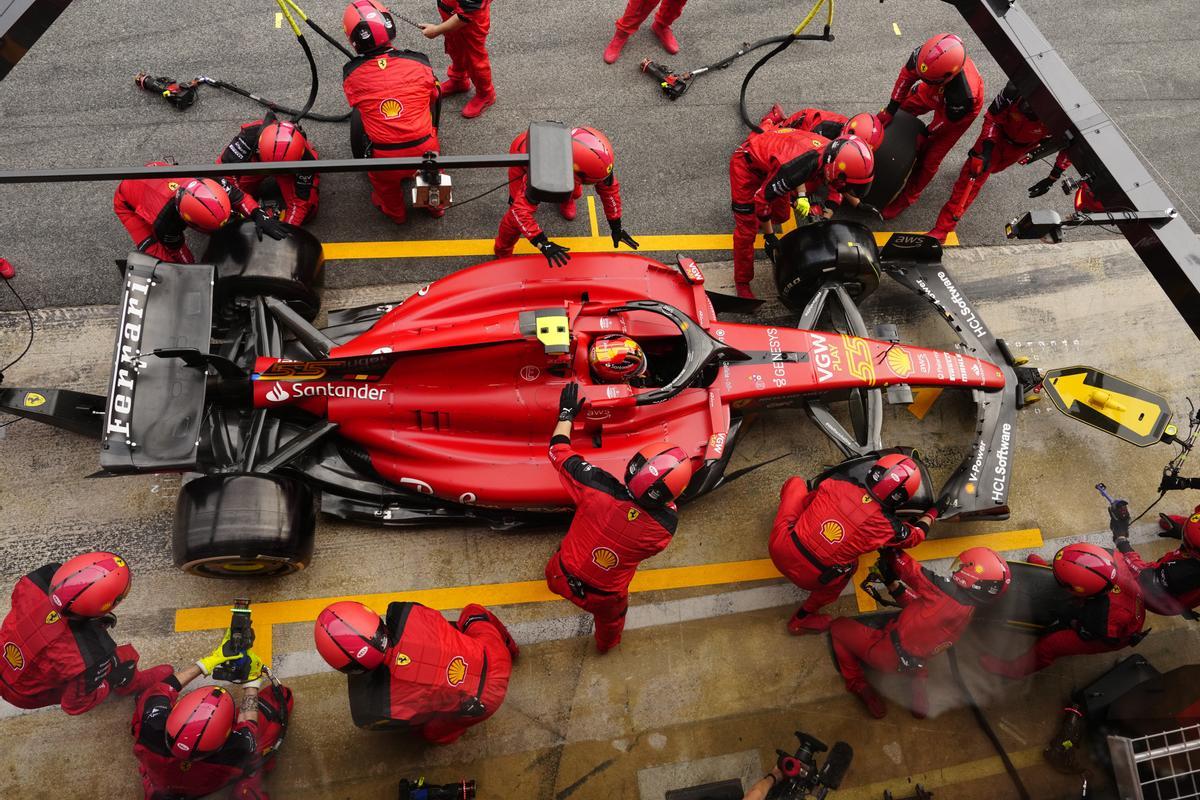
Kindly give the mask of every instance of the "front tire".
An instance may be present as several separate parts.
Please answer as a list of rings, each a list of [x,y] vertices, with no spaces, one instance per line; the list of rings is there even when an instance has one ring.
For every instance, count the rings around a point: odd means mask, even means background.
[[[878,250],[872,232],[863,226],[855,223],[821,220],[796,228],[781,239],[774,267],[775,282],[781,301],[792,310],[801,312],[825,282],[833,281],[843,284],[855,302],[859,303],[878,287],[880,271]]]

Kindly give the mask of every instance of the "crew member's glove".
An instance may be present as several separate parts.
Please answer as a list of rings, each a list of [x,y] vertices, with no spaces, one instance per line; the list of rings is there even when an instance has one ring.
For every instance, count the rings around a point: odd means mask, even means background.
[[[811,204],[809,198],[805,195],[799,195],[793,203],[793,209],[798,220],[810,215],[811,211]]]
[[[212,671],[212,679],[260,689],[263,682],[263,669],[264,665],[261,659],[252,649],[239,655],[235,659],[218,664]]]
[[[899,110],[900,105],[899,101],[891,100],[886,107],[877,114],[880,124],[886,128],[894,117],[895,113]]]
[[[1061,176],[1063,172],[1057,168],[1053,168],[1049,175],[1028,188],[1028,194],[1029,198],[1034,198],[1042,196],[1050,190]]]
[[[196,664],[205,676],[212,675],[215,669],[225,663],[236,660],[242,657],[244,653],[234,650],[234,646],[230,641],[230,632],[227,628],[219,645],[207,656],[198,660]]]
[[[629,247],[634,250],[639,249],[639,243],[631,237],[629,233],[623,229],[621,218],[609,220],[611,235],[614,248],[618,248],[621,243],[625,243]]]
[[[569,249],[554,242],[550,241],[543,231],[530,241],[538,248],[548,261],[548,265],[552,267],[563,267],[570,261]]]
[[[1108,509],[1110,520],[1110,529],[1113,535],[1114,541],[1118,538],[1124,537],[1128,538],[1131,517],[1127,501],[1123,500],[1117,500],[1110,504]]]
[[[868,203],[860,201],[855,206],[859,211],[876,216],[882,219],[881,211],[874,206]]]
[[[580,412],[584,404],[584,399],[579,397],[579,383],[571,382],[562,388],[559,404],[560,408],[558,418],[560,422],[573,421]]]
[[[776,261],[779,250],[779,238],[773,233],[769,233],[763,235],[763,249],[769,260],[774,264]]]
[[[270,218],[262,208],[257,208],[252,212],[251,217],[255,225],[258,240],[261,241],[264,233],[268,236],[276,240],[281,240],[288,236],[289,232],[287,226],[277,221]]]
[[[970,165],[970,175],[975,178],[980,177],[989,170],[992,151],[994,144],[991,140],[986,140],[978,152],[973,149],[968,152],[968,162]]]
[[[897,551],[893,548],[885,548],[880,550],[880,556],[876,564],[877,569],[879,574],[886,584],[890,585],[900,580],[895,569],[895,562]]]

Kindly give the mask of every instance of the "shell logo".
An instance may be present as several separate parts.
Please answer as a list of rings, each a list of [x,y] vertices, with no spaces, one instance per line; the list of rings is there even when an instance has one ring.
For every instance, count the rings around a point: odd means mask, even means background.
[[[15,670],[22,670],[25,664],[23,653],[17,645],[11,642],[4,644],[3,652],[3,656],[6,662]]]
[[[466,677],[468,666],[466,661],[460,656],[455,656],[450,662],[447,667],[447,682],[452,686],[457,686],[463,683]]]
[[[895,346],[888,350],[887,357],[887,361],[888,365],[897,376],[903,378],[907,377],[913,372],[912,360],[909,354],[901,347]]]
[[[400,116],[403,110],[403,104],[398,100],[394,98],[387,98],[380,103],[380,113],[387,119],[394,119]]]
[[[619,565],[619,558],[615,552],[611,549],[606,547],[597,547],[592,552],[592,560],[595,565],[606,571],[610,570]]]
[[[838,522],[834,520],[826,520],[821,525],[820,533],[828,541],[832,543],[840,542],[844,538],[845,532],[843,526]]]

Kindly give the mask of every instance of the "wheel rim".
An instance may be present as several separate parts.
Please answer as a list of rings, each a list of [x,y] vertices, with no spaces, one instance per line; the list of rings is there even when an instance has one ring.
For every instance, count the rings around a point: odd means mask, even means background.
[[[249,558],[234,556],[225,556],[195,561],[182,566],[183,570],[190,574],[208,577],[228,578],[241,577],[264,577],[284,575],[298,570],[300,565],[292,562],[271,559]]]

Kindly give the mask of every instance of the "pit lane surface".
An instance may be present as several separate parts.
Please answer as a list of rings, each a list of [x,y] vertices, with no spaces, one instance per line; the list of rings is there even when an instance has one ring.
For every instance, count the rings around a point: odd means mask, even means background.
[[[590,622],[561,600],[497,606],[523,648],[503,709],[450,748],[429,748],[393,734],[360,732],[350,725],[343,678],[326,670],[312,653],[310,622],[275,624],[272,656],[297,692],[296,720],[269,786],[281,798],[374,798],[391,796],[398,778],[424,773],[437,781],[476,777],[483,797],[658,799],[669,788],[762,773],[798,726],[827,741],[847,739],[858,754],[840,798],[878,798],[885,787],[904,797],[918,781],[944,796],[968,800],[1013,796],[1002,769],[951,685],[943,663],[934,668],[934,717],[917,723],[906,714],[904,686],[889,683],[890,714],[871,722],[841,687],[822,638],[789,638],[783,625],[798,596],[789,586],[764,576],[761,580],[657,589],[636,594],[622,647],[600,658],[591,647]],[[500,534],[481,529],[377,530],[321,519],[313,567],[282,581],[217,582],[179,575],[170,564],[169,541],[176,476],[87,480],[98,464],[93,443],[23,421],[0,431],[0,585],[9,586],[26,570],[83,549],[106,546],[124,552],[136,571],[133,591],[122,607],[117,636],[132,639],[148,663],[186,663],[207,652],[218,640],[213,631],[181,631],[179,610],[223,605],[245,593],[257,603],[537,581],[561,530]],[[1166,393],[1177,409],[1197,382],[1200,349],[1124,242],[1100,242],[1051,247],[960,248],[947,256],[948,267],[989,324],[1039,367],[1090,363]],[[935,527],[936,538],[1039,528],[1044,554],[1081,535],[1104,541],[1105,507],[1092,487],[1101,480],[1138,510],[1150,501],[1167,448],[1135,449],[1071,422],[1044,403],[1019,415],[1011,520]],[[734,455],[733,469],[789,454],[686,508],[676,540],[646,570],[669,570],[762,559],[781,482],[838,460],[834,450],[799,413],[760,416]],[[53,710],[0,718],[0,796],[134,797],[136,773],[126,732],[133,701],[121,699],[78,719]],[[989,679],[971,667],[978,642],[961,648],[968,679],[1037,798],[1077,796],[1078,786],[1048,770],[1039,759],[1067,692],[1103,671],[1116,657],[1072,658],[1023,683]],[[102,391],[111,344],[112,305],[38,310],[39,337],[30,356],[11,372],[11,383]],[[956,465],[970,433],[967,402],[946,393],[919,424],[905,407],[890,408],[885,441],[919,444],[939,479]],[[863,308],[868,321],[897,323],[904,341],[950,345],[949,331],[922,305],[889,281]],[[1162,671],[1196,659],[1197,635],[1180,621],[1151,618],[1155,631],[1138,649]],[[414,284],[383,289],[330,291],[326,308],[403,297]],[[0,352],[23,345],[24,316],[0,314]],[[1159,553],[1167,544],[1142,527],[1143,552]],[[723,265],[710,270],[710,282],[727,285],[730,274]],[[1162,503],[1178,512],[1191,498],[1180,492]],[[856,613],[856,600],[847,594],[837,612]],[[71,742],[71,769],[63,770],[64,742]],[[767,306],[762,318],[781,318],[780,308]]]
[[[445,103],[441,138],[444,153],[505,152],[514,135],[537,118],[596,125],[614,140],[626,207],[625,222],[634,235],[730,233],[727,155],[746,134],[736,114],[737,88],[751,60],[699,78],[687,96],[671,104],[636,67],[647,56],[684,70],[720,59],[745,42],[791,30],[809,3],[774,0],[749,5],[739,0],[694,1],[676,27],[684,50],[668,58],[646,29],[633,37],[619,63],[609,68],[599,59],[619,3],[594,0],[559,5],[507,0],[495,6],[490,44],[500,101],[479,120],[461,119],[462,95]],[[258,116],[262,109],[241,98],[204,86],[197,105],[182,113],[134,87],[130,78],[139,70],[186,79],[205,72],[298,107],[307,95],[308,70],[287,26],[276,28],[276,7],[268,1],[234,4],[76,0],[0,86],[0,159],[6,167],[135,165],[167,155],[182,163],[213,161],[241,123]],[[1027,9],[1078,76],[1184,197],[1179,209],[1196,225],[1188,207],[1200,209],[1200,154],[1196,153],[1199,20],[1191,0],[1072,3],[1034,1]],[[885,104],[898,68],[915,45],[940,29],[961,32],[984,76],[988,100],[1004,85],[1002,75],[954,9],[938,0],[859,1],[838,6],[834,43],[798,43],[761,71],[751,88],[750,109],[761,114],[776,99],[789,108],[820,104],[849,114]],[[0,186],[1,252],[22,270],[21,289],[39,307],[114,303],[118,283],[110,262],[126,253],[130,242],[111,211],[112,184]],[[439,222],[417,216],[401,229],[371,208],[364,175],[325,176],[319,217],[312,229],[324,242],[490,238],[505,207],[503,191],[452,212]],[[1014,168],[992,179],[959,230],[968,245],[1001,243],[1003,223],[1031,206],[1024,189],[1046,173],[1042,167]],[[343,287],[426,280],[471,262],[461,257],[336,264],[331,285]],[[930,227],[978,130],[978,123],[951,154],[920,203],[888,227],[923,231]],[[340,54],[310,33],[323,80],[317,111],[341,113]],[[349,157],[346,126],[313,122],[307,128],[323,156]],[[453,177],[461,199],[502,182],[498,171],[461,171]],[[447,63],[440,46],[401,24],[397,45],[428,51],[440,75]],[[308,3],[308,10],[326,29],[337,33],[340,3]],[[573,224],[543,214],[550,234],[584,236],[588,223],[583,213]],[[395,10],[415,19],[434,15],[432,0],[405,0]],[[1069,201],[1055,189],[1032,206],[1066,209]]]

